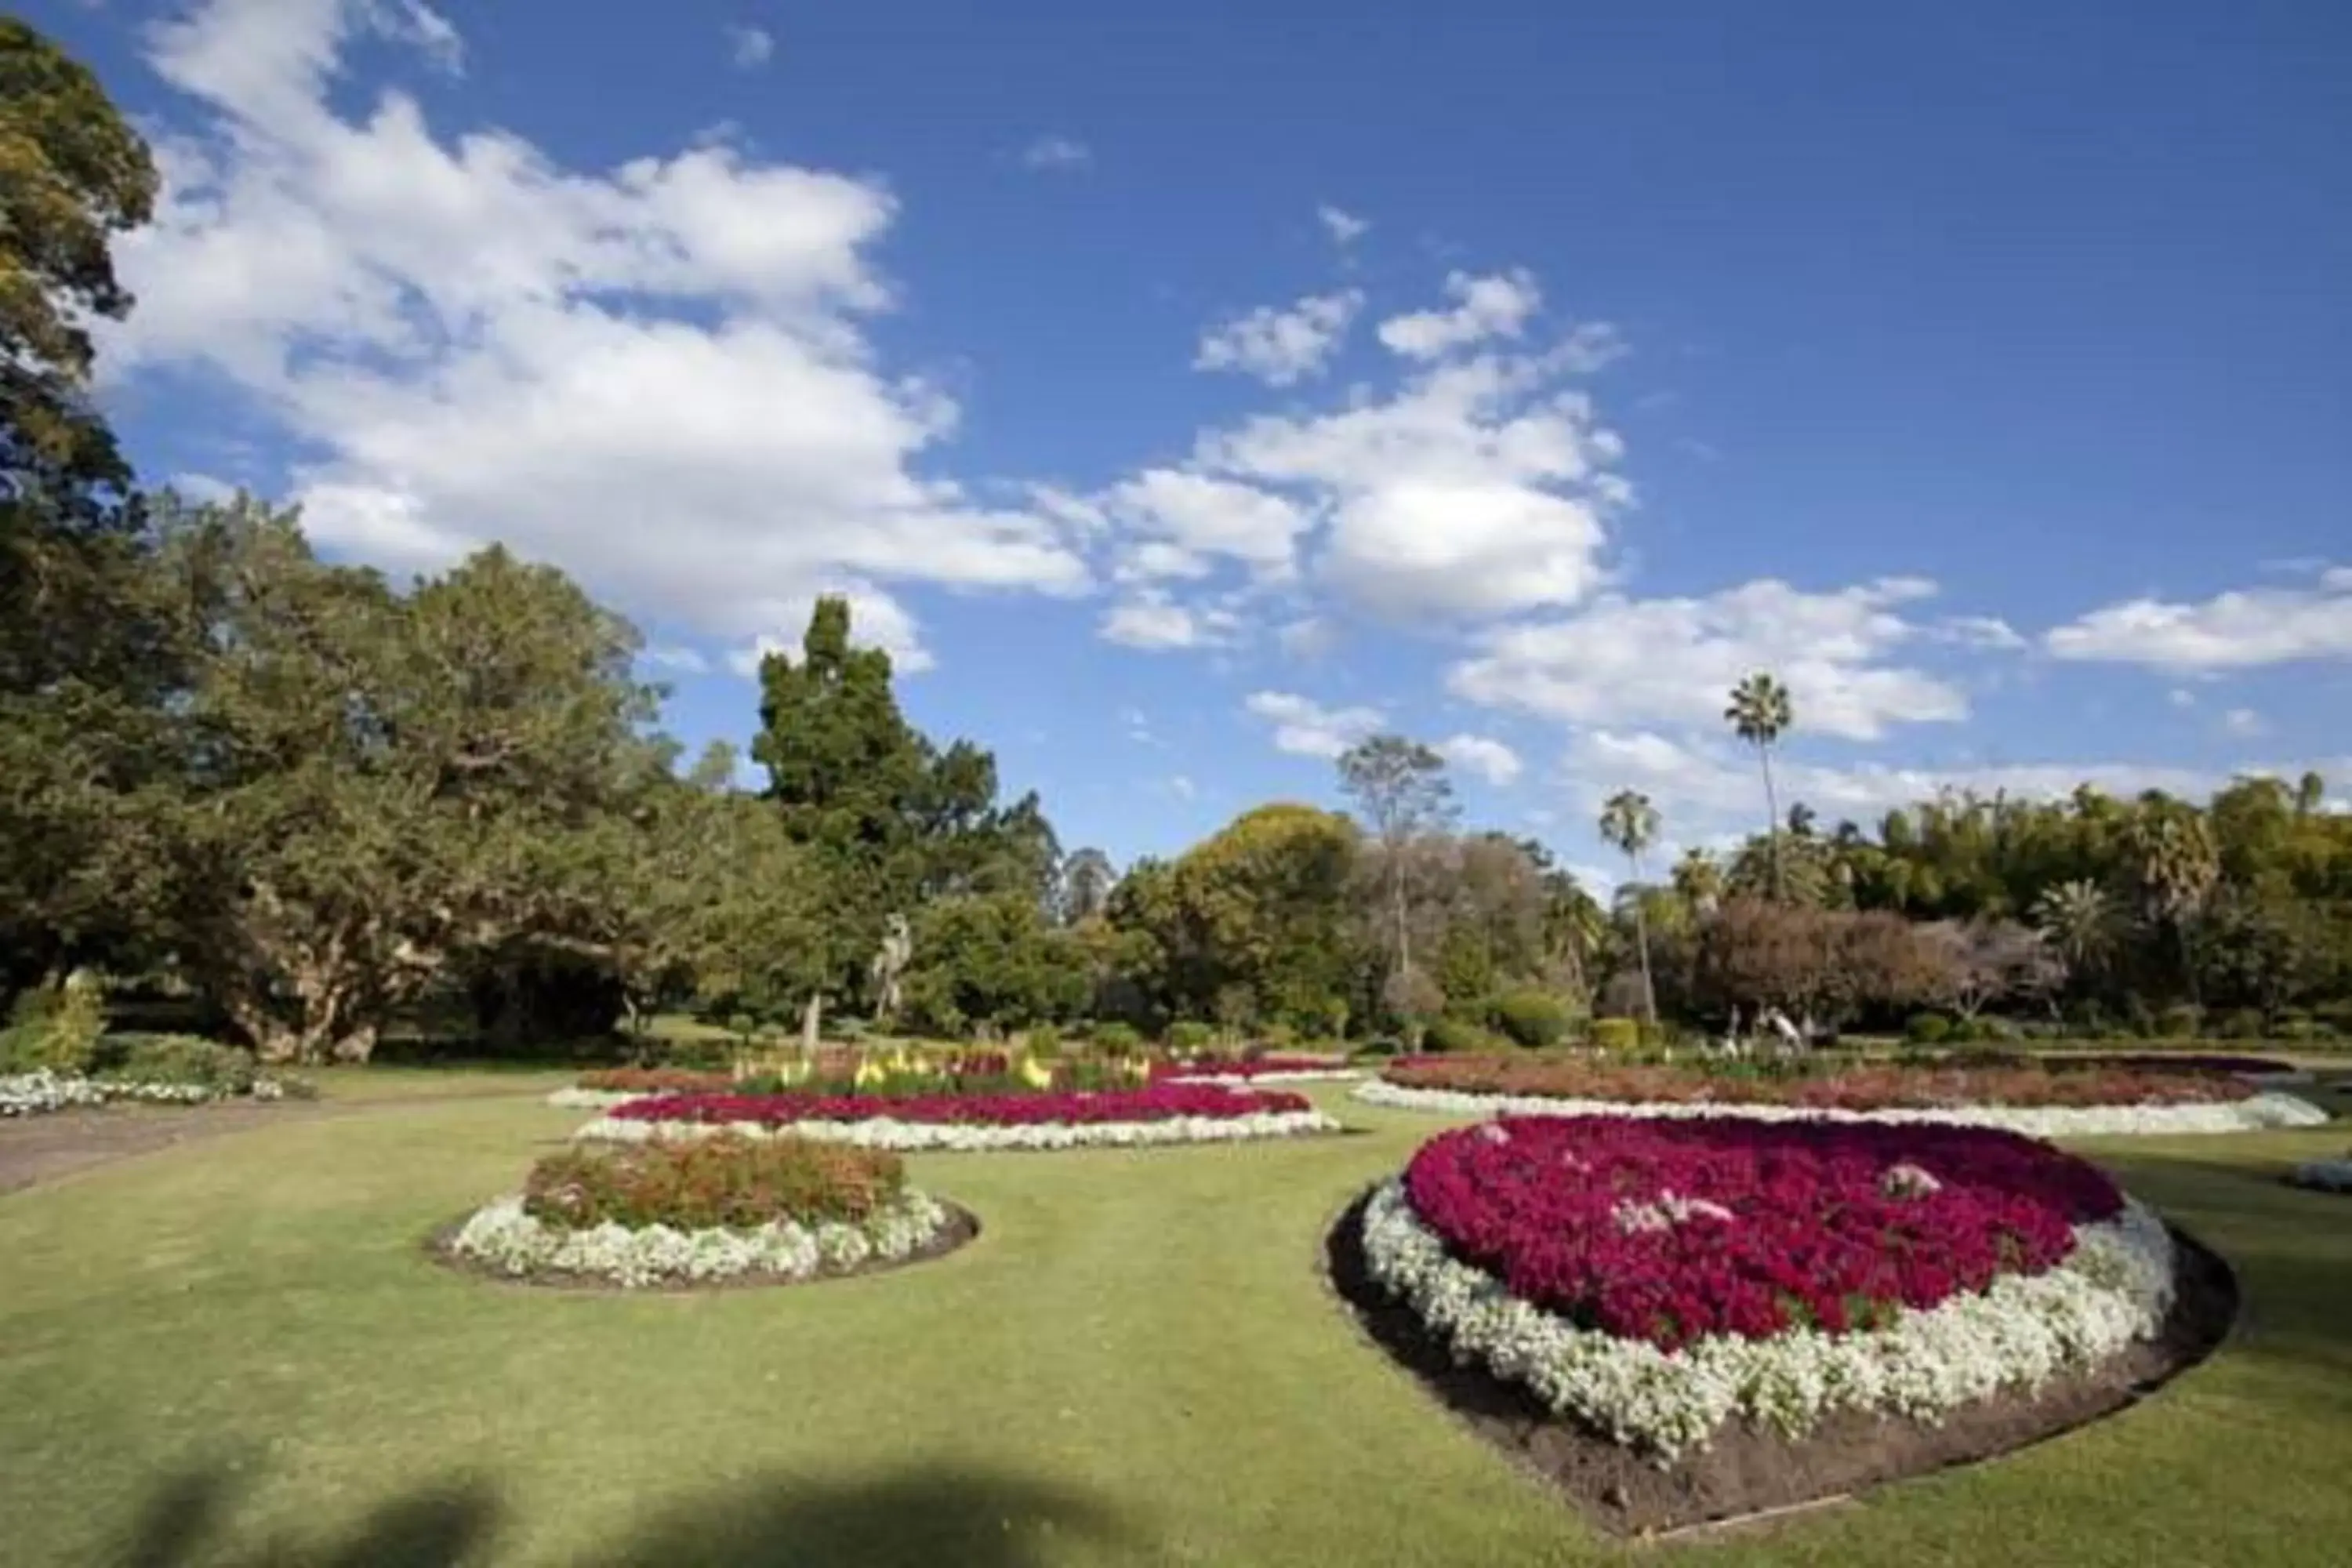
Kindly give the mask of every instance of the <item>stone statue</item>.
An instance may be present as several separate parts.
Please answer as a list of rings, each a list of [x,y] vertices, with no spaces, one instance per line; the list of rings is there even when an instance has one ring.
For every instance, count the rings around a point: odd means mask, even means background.
[[[914,954],[910,926],[905,916],[895,912],[887,917],[882,943],[869,963],[869,975],[874,986],[875,1014],[877,1020],[894,1018],[901,1003],[901,979]]]

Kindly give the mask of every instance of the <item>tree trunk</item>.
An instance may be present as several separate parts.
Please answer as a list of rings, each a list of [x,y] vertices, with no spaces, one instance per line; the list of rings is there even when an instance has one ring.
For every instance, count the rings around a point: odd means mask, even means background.
[[[1409,935],[1402,845],[1391,851],[1391,889],[1392,905],[1397,932],[1398,972],[1402,973],[1410,971]]]
[[[1635,875],[1635,909],[1638,949],[1643,979],[1644,1008],[1647,1022],[1654,1031],[1658,1021],[1649,946],[1647,940],[1645,901],[1642,895],[1642,871],[1638,855],[1631,858]]]
[[[812,992],[804,1005],[802,1024],[802,1047],[804,1053],[813,1055],[819,1048],[824,995],[821,992]]]
[[[1770,766],[1769,743],[1759,743],[1759,750],[1768,805],[1768,857],[1775,902],[1786,902],[1786,898],[1780,844],[1780,822],[1774,783]]]

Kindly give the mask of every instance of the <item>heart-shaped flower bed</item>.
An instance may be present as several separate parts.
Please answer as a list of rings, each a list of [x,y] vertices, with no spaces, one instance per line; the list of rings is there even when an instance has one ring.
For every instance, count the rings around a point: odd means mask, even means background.
[[[1505,1282],[1513,1297],[1581,1327],[1671,1350],[1713,1335],[1768,1338],[1797,1328],[1839,1332],[1879,1326],[1960,1293],[1983,1291],[1998,1276],[2042,1274],[2074,1250],[2076,1226],[2113,1218],[2124,1202],[2115,1185],[2087,1163],[2018,1135],[1986,1129],[1706,1119],[1676,1121],[1585,1117],[1507,1119],[1437,1137],[1419,1151],[1403,1177],[1411,1206],[1456,1257]]]

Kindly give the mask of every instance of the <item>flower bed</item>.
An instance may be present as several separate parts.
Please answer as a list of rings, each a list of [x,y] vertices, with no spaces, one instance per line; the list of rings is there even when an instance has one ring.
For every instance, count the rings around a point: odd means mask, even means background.
[[[213,1083],[95,1078],[41,1071],[0,1077],[0,1118],[44,1114],[72,1108],[125,1102],[188,1105],[242,1098],[266,1102],[307,1096],[310,1089],[299,1080],[265,1076],[257,1077],[242,1088]]]
[[[1360,1086],[1355,1096],[1371,1104],[1453,1113],[1616,1114],[1650,1117],[1736,1115],[1780,1120],[1809,1118],[1894,1122],[1944,1121],[2008,1129],[2038,1136],[2216,1132],[2317,1125],[2328,1120],[2326,1111],[2293,1096],[2269,1092],[2226,1074],[2159,1074],[2108,1068],[2051,1070],[2037,1067],[1938,1067],[1907,1064],[1848,1065],[1829,1071],[1736,1072],[1690,1066],[1638,1066],[1574,1061],[1454,1060],[1435,1058],[1391,1068],[1382,1079]]]
[[[1339,1125],[1293,1093],[1241,1091],[1216,1086],[1162,1084],[1139,1089],[1013,1094],[886,1096],[804,1093],[676,1096],[633,1100],[578,1131],[576,1138],[623,1141],[702,1136],[724,1131],[821,1139],[886,1149],[1055,1149],[1096,1144],[1127,1145],[1235,1141],[1338,1131]]]
[[[787,1282],[899,1261],[951,1238],[954,1213],[938,1200],[906,1186],[900,1162],[886,1153],[782,1139],[716,1138],[694,1142],[559,1152],[538,1162],[521,1194],[500,1197],[472,1215],[446,1243],[452,1257],[504,1277],[638,1287],[666,1283],[705,1283],[751,1278]]]
[[[1662,1462],[1705,1449],[1725,1423],[1739,1419],[1794,1438],[1841,1410],[1934,1422],[1960,1406],[2093,1366],[2158,1332],[2173,1300],[2174,1250],[2162,1224],[2081,1160],[2009,1133],[1953,1127],[1904,1131],[1825,1123],[1781,1127],[1733,1117],[1671,1123],[1598,1117],[1510,1119],[1441,1135],[1366,1202],[1360,1226],[1369,1275],[1463,1358],[1529,1390],[1545,1405]]]

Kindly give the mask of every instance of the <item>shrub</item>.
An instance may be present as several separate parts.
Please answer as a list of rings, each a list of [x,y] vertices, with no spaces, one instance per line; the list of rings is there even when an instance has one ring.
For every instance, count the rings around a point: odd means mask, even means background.
[[[1641,1026],[1637,1020],[1628,1017],[1604,1017],[1594,1021],[1591,1031],[1592,1043],[1604,1051],[1618,1052],[1632,1052],[1641,1044]]]
[[[1207,1051],[1215,1041],[1215,1032],[1212,1026],[1196,1020],[1179,1020],[1170,1025],[1165,1035],[1171,1048],[1181,1054],[1191,1055]]]
[[[2267,1031],[2266,1020],[2259,1009],[2240,1008],[2222,1015],[2215,1021],[2214,1031],[2217,1037],[2228,1039],[2260,1039]]]
[[[101,1076],[126,1082],[184,1084],[204,1087],[223,1095],[245,1094],[252,1089],[257,1071],[254,1056],[245,1049],[198,1037],[171,1034],[124,1034],[105,1037],[94,1059]]]
[[[1276,1023],[1267,1026],[1260,1031],[1258,1043],[1267,1053],[1276,1053],[1288,1050],[1295,1046],[1298,1038],[1298,1031],[1289,1024]]]
[[[1564,1041],[1571,1030],[1574,1016],[1566,1003],[1555,995],[1537,990],[1518,990],[1499,994],[1491,1002],[1488,1014],[1495,1026],[1517,1046],[1534,1048],[1550,1047]]]
[[[2168,1006],[2156,1018],[2156,1034],[2168,1038],[2186,1038],[2194,1037],[2199,1033],[2204,1011],[2195,1005],[2183,1003]]]
[[[1471,1021],[1453,1016],[1439,1016],[1426,1024],[1422,1048],[1432,1053],[1475,1053],[1507,1048],[1507,1042]]]
[[[1916,1045],[1931,1046],[1942,1044],[1953,1035],[1952,1022],[1941,1014],[1923,1012],[1910,1016],[1906,1025],[1906,1037]]]
[[[12,1011],[5,1054],[8,1071],[47,1070],[62,1075],[80,1076],[90,1071],[107,1019],[102,984],[89,971],[77,969],[59,988],[33,990],[19,996]]]
[[[722,1038],[698,1037],[670,1040],[660,1045],[658,1055],[662,1065],[677,1068],[722,1071],[730,1067],[737,1048],[736,1042]]]
[[[1366,1040],[1351,1053],[1351,1059],[1380,1058],[1393,1057],[1402,1054],[1403,1049],[1402,1041],[1391,1036],[1379,1036]]]
[[[1141,1037],[1131,1025],[1117,1021],[1099,1024],[1094,1033],[1094,1044],[1102,1055],[1114,1058],[1122,1058],[1135,1054],[1141,1047]]]
[[[568,1149],[541,1158],[526,1183],[525,1211],[548,1224],[583,1229],[609,1222],[635,1228],[659,1224],[683,1229],[749,1228],[782,1219],[803,1224],[860,1221],[899,1196],[904,1189],[903,1163],[891,1153],[791,1138],[754,1140],[723,1134],[689,1142],[637,1144],[609,1150]]]
[[[1029,1054],[1039,1057],[1058,1055],[1062,1048],[1062,1031],[1055,1025],[1048,1023],[1030,1025],[1024,1032],[1023,1044]]]

